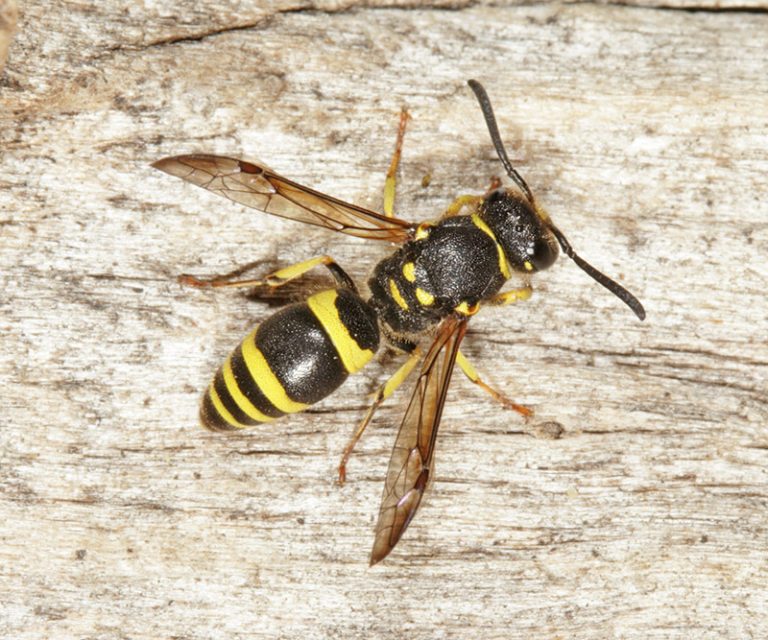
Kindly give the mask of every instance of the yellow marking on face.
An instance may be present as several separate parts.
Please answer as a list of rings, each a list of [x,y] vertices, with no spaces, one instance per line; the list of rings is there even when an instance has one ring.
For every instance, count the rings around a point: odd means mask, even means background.
[[[223,378],[226,388],[239,408],[250,418],[259,422],[269,422],[274,420],[275,418],[266,415],[259,411],[242,392],[239,387],[233,372],[231,363],[232,355],[227,358],[222,369]]]
[[[238,429],[242,429],[247,427],[247,425],[242,424],[235,419],[223,404],[212,383],[208,390],[212,403],[218,415],[226,421],[230,425]]]
[[[353,373],[359,370],[370,361],[375,353],[369,349],[361,349],[341,320],[336,304],[339,293],[335,290],[329,290],[313,295],[306,301],[312,312],[321,324],[332,342],[340,358],[345,369],[349,373]]]
[[[480,303],[475,303],[474,305],[470,305],[465,301],[455,307],[454,310],[459,313],[463,315],[470,316],[475,314],[479,311],[480,307]]]
[[[494,241],[497,249],[499,266],[500,273],[507,279],[509,279],[511,275],[510,269],[503,249],[497,240],[494,233],[486,223],[482,220],[478,214],[472,214],[471,218],[474,224]]]
[[[435,300],[434,296],[430,293],[418,287],[415,290],[415,295],[419,303],[424,306],[429,306],[433,304]]]
[[[407,311],[409,307],[402,295],[394,280],[395,279],[390,279],[389,282],[390,293],[392,297],[395,301],[402,309]]]
[[[289,398],[283,386],[273,372],[261,351],[256,347],[254,339],[257,328],[242,342],[242,352],[244,361],[251,376],[259,388],[273,406],[284,413],[292,413],[302,411],[310,405],[297,402]]]
[[[429,236],[430,230],[432,225],[428,223],[421,223],[417,228],[415,234],[415,240],[421,240],[425,239]]]
[[[413,283],[416,279],[415,268],[415,264],[412,262],[408,262],[403,265],[402,270],[403,275],[407,281]]]
[[[534,268],[531,262],[527,261],[526,260],[523,264],[523,265],[527,272],[528,271],[533,271]]]

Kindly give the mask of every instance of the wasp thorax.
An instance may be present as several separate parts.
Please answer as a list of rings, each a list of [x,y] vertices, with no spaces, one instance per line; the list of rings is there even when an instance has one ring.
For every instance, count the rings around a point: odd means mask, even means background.
[[[524,197],[511,189],[500,188],[489,193],[482,202],[479,211],[480,217],[492,230],[503,250],[512,269],[521,272],[533,272],[545,269],[552,265],[557,258],[559,251],[557,240],[547,224]]]

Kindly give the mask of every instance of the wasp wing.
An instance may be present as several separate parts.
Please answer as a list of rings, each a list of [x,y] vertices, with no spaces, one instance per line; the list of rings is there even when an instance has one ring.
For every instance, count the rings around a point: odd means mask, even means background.
[[[444,321],[423,362],[421,371],[400,428],[389,463],[370,562],[375,564],[387,556],[397,543],[417,511],[424,493],[432,477],[434,445],[451,377],[459,347],[467,329],[467,319],[451,318]]]
[[[291,181],[260,165],[229,157],[200,154],[167,157],[152,164],[155,168],[194,184],[243,205],[285,218],[323,227],[358,237],[395,242],[404,242],[410,238],[416,225],[396,218],[386,216],[352,204],[347,203]]]

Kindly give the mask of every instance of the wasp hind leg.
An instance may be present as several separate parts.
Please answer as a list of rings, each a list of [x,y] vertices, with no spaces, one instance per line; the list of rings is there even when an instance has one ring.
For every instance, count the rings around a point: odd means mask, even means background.
[[[345,271],[328,255],[322,255],[278,270],[260,279],[238,279],[246,272],[258,266],[259,262],[249,264],[230,273],[206,279],[202,279],[191,275],[184,274],[178,277],[178,281],[182,284],[197,287],[253,287],[266,286],[274,288],[279,287],[303,275],[318,266],[325,266],[329,271],[339,286],[356,291],[354,283]]]
[[[344,450],[338,469],[338,485],[344,485],[346,478],[346,465],[355,447],[379,406],[408,378],[418,362],[422,354],[421,349],[417,347],[410,352],[408,358],[392,376],[376,390],[373,396],[373,401],[364,417],[353,434]]]

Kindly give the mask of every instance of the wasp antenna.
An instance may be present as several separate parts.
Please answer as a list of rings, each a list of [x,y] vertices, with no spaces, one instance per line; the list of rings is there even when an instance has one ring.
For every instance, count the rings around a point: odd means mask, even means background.
[[[534,199],[533,194],[524,179],[513,167],[508,157],[502,142],[490,100],[483,86],[477,80],[469,79],[468,84],[476,96],[484,116],[490,135],[498,156],[505,170],[509,176],[521,190],[524,194],[529,202],[533,205]]]
[[[615,295],[627,305],[636,315],[641,320],[645,319],[646,313],[642,304],[635,296],[622,286],[615,281],[598,270],[577,255],[565,237],[559,229],[550,223],[549,225],[553,233],[557,239],[564,253],[568,256],[585,272],[597,282]]]

